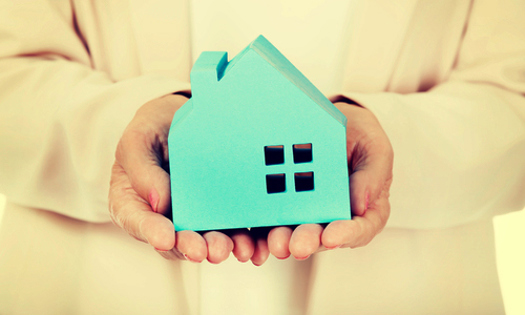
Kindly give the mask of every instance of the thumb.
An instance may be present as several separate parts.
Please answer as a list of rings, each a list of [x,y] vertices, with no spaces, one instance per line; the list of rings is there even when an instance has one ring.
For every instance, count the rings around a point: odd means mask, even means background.
[[[352,212],[356,215],[363,216],[366,211],[379,197],[382,191],[386,189],[388,191],[392,178],[392,155],[391,150],[378,150],[371,151],[359,150],[365,157],[357,160],[361,161],[354,166],[354,170],[350,176],[350,192]]]
[[[158,213],[165,214],[169,211],[171,201],[169,173],[162,167],[167,167],[168,159],[168,146],[167,141],[171,120],[167,118],[171,115],[160,116],[157,111],[166,112],[162,106],[143,106],[138,112],[123,134],[117,147],[116,154],[116,159],[123,168],[128,176],[131,185],[138,195],[148,202],[152,210]]]
[[[393,157],[394,154],[389,140],[377,119],[370,110],[358,105],[350,105],[346,103],[336,103],[337,108],[347,117],[347,149],[349,168],[351,172],[349,180],[350,188],[350,194],[352,211],[355,215],[362,216],[366,211],[379,197],[383,190],[388,191],[392,179]]]
[[[163,251],[173,249],[175,242],[175,233],[173,225],[171,221],[165,217],[157,213],[152,212],[150,208],[131,186],[129,181],[129,177],[121,166],[117,162],[113,165],[109,197],[109,209],[112,220],[118,226],[122,228],[135,238],[141,241],[148,243],[157,249]]]
[[[155,146],[167,146],[167,144],[154,144],[155,139],[151,139],[147,134],[139,134],[132,138],[124,134],[117,150],[117,159],[127,174],[131,185],[138,195],[148,202],[153,211],[165,215],[169,211],[171,202],[170,185],[170,180],[169,175],[161,166],[164,162],[162,157],[158,158]]]
[[[183,95],[168,95],[148,102],[140,108],[124,132],[117,148],[116,159],[122,166],[129,177],[130,182],[133,188],[143,199],[147,201],[153,211],[166,215],[170,209],[171,200],[169,175],[166,170],[168,161],[168,145],[167,141],[172,118],[177,109],[181,107],[187,100]]]

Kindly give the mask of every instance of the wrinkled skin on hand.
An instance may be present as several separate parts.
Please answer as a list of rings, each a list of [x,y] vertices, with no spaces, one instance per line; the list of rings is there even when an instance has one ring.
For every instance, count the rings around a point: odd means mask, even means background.
[[[348,119],[347,132],[347,149],[350,174],[350,192],[353,215],[353,220],[336,221],[327,225],[307,224],[291,227],[244,229],[224,232],[212,231],[201,234],[193,231],[175,232],[173,224],[166,216],[171,210],[170,187],[168,168],[168,147],[167,140],[173,114],[188,100],[182,95],[169,95],[150,101],[141,107],[124,132],[117,148],[115,162],[112,169],[109,198],[110,212],[113,222],[138,240],[149,244],[166,259],[185,259],[195,262],[200,262],[206,259],[212,263],[221,263],[232,253],[241,263],[250,260],[256,265],[262,265],[271,254],[281,259],[291,256],[301,260],[318,251],[343,247],[357,247],[366,245],[383,229],[390,214],[388,197],[392,176],[393,152],[389,141],[376,118],[368,109],[340,102],[335,104]]]

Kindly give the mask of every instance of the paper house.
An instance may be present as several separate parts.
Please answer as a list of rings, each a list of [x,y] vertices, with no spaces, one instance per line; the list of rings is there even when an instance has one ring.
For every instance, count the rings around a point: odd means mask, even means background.
[[[322,223],[351,218],[346,150],[346,117],[263,36],[260,36],[228,63],[226,52],[203,52],[191,70],[192,98],[177,111],[173,119],[168,139],[172,198],[173,220],[176,230],[209,230],[267,226],[292,225],[306,223]]]

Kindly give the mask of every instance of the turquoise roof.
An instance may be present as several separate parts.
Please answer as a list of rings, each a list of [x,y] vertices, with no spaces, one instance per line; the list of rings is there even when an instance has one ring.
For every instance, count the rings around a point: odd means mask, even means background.
[[[278,50],[263,36],[260,35],[229,62],[222,73],[220,65],[218,68],[215,62],[215,66],[218,70],[218,80],[227,75],[227,74],[236,64],[240,60],[251,50],[255,52],[271,65],[305,94],[322,108],[341,124],[346,126],[346,118],[320,91]]]

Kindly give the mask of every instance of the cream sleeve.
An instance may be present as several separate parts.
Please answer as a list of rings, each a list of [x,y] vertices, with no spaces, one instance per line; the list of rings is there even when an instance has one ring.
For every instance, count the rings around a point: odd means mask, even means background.
[[[189,84],[169,77],[156,75],[142,75],[119,81],[114,80],[104,72],[93,70],[89,48],[78,33],[74,20],[74,9],[69,1],[14,1],[6,0],[0,3],[0,192],[7,195],[8,200],[26,206],[53,211],[78,219],[96,222],[109,221],[107,206],[110,172],[116,146],[125,127],[139,107],[150,100],[174,92],[189,89]]]
[[[387,226],[406,228],[438,228],[452,226],[508,212],[522,209],[525,205],[525,97],[525,18],[525,4],[519,1],[474,1],[471,13],[454,68],[449,79],[426,92],[408,94],[386,93],[343,93],[349,98],[371,110],[377,117],[389,137],[394,149],[394,179],[391,191],[391,217]]]

